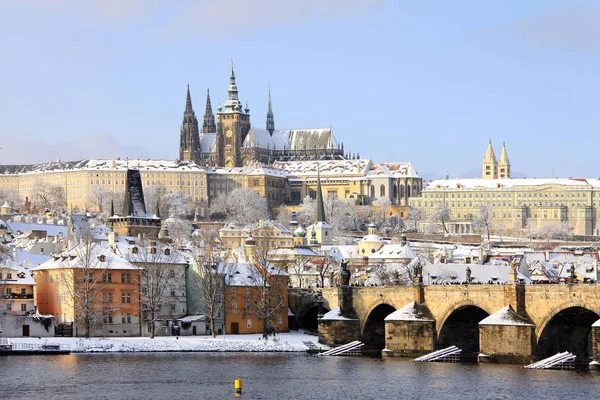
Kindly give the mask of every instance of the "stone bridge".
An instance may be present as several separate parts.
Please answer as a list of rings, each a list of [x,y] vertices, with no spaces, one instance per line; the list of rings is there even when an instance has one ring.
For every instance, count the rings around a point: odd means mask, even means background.
[[[335,345],[355,340],[361,340],[372,349],[379,351],[385,348],[384,355],[415,356],[456,344],[466,354],[480,354],[480,361],[523,362],[552,355],[560,351],[570,351],[578,355],[581,360],[593,359],[600,362],[600,285],[594,284],[531,285],[507,284],[503,285],[451,285],[324,288],[323,293],[325,311],[335,310],[317,322],[321,341]],[[296,304],[299,316],[307,323],[316,313],[317,304],[312,296]],[[334,312],[337,307],[341,307],[341,316]]]

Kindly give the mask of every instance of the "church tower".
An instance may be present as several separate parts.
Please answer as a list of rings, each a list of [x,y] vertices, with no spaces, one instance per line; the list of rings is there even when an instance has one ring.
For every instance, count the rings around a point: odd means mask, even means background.
[[[192,104],[189,86],[188,84],[187,91],[186,106],[184,111],[183,120],[180,133],[180,142],[179,159],[185,161],[191,161],[198,162],[200,157],[199,131],[198,122],[193,109]]]
[[[269,132],[271,136],[273,135],[275,128],[274,117],[272,109],[271,94],[270,85],[269,87],[268,108],[266,123],[266,128]]]
[[[510,162],[508,157],[506,147],[504,142],[499,162],[498,163],[498,178],[503,179],[510,179],[511,177],[511,169]]]
[[[498,163],[492,146],[491,139],[490,139],[484,159],[482,163],[482,179],[498,179]]]
[[[206,106],[205,112],[203,120],[202,131],[204,133],[212,133],[216,132],[216,127],[214,113],[213,115],[210,95],[210,91],[211,90],[207,89],[207,93]]]
[[[217,114],[216,155],[216,160],[217,166],[230,168],[242,166],[241,151],[243,142],[250,129],[250,117],[248,105],[245,110],[239,100],[232,60],[232,65],[230,77],[230,83],[228,91],[228,99],[225,103],[223,108],[219,108]]]

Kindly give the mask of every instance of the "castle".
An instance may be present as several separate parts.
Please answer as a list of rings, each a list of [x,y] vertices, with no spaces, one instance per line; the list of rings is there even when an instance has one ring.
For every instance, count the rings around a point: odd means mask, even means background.
[[[337,160],[355,158],[348,154],[344,154],[343,144],[337,142],[331,128],[317,129],[276,130],[271,98],[270,88],[268,99],[268,109],[265,129],[251,126],[248,102],[244,107],[239,97],[234,70],[232,64],[228,94],[228,98],[223,107],[218,104],[216,118],[213,113],[209,90],[207,91],[206,106],[201,129],[195,114],[188,84],[186,103],[180,133],[180,142],[179,159],[183,161],[192,161],[201,166],[222,167],[230,168],[246,166],[258,162],[265,164],[271,164],[275,161],[326,160]]]

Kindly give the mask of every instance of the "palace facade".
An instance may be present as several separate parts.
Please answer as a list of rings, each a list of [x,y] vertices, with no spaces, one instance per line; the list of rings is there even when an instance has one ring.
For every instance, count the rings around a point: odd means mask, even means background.
[[[600,235],[600,223],[598,219],[598,208],[600,201],[600,180],[580,178],[558,179],[511,179],[510,163],[504,145],[500,162],[497,162],[490,141],[482,165],[482,179],[449,179],[432,181],[423,191],[420,197],[411,199],[410,206],[422,210],[424,221],[430,216],[437,204],[444,204],[450,209],[450,219],[447,224],[451,233],[470,233],[474,231],[473,222],[479,215],[480,206],[491,206],[491,226],[494,231],[519,231],[527,229],[537,229],[547,226],[570,229],[571,233],[577,235]],[[422,221],[421,228],[425,229],[427,224]]]

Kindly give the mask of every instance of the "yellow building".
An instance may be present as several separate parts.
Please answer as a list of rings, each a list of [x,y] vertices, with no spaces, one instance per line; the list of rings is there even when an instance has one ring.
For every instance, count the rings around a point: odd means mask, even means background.
[[[231,224],[227,225],[218,231],[222,247],[228,249],[244,248],[246,243],[247,238],[252,237],[261,246],[273,249],[282,248],[290,248],[294,247],[294,240],[293,233],[287,228],[272,221],[262,221],[255,225],[238,226]]]

